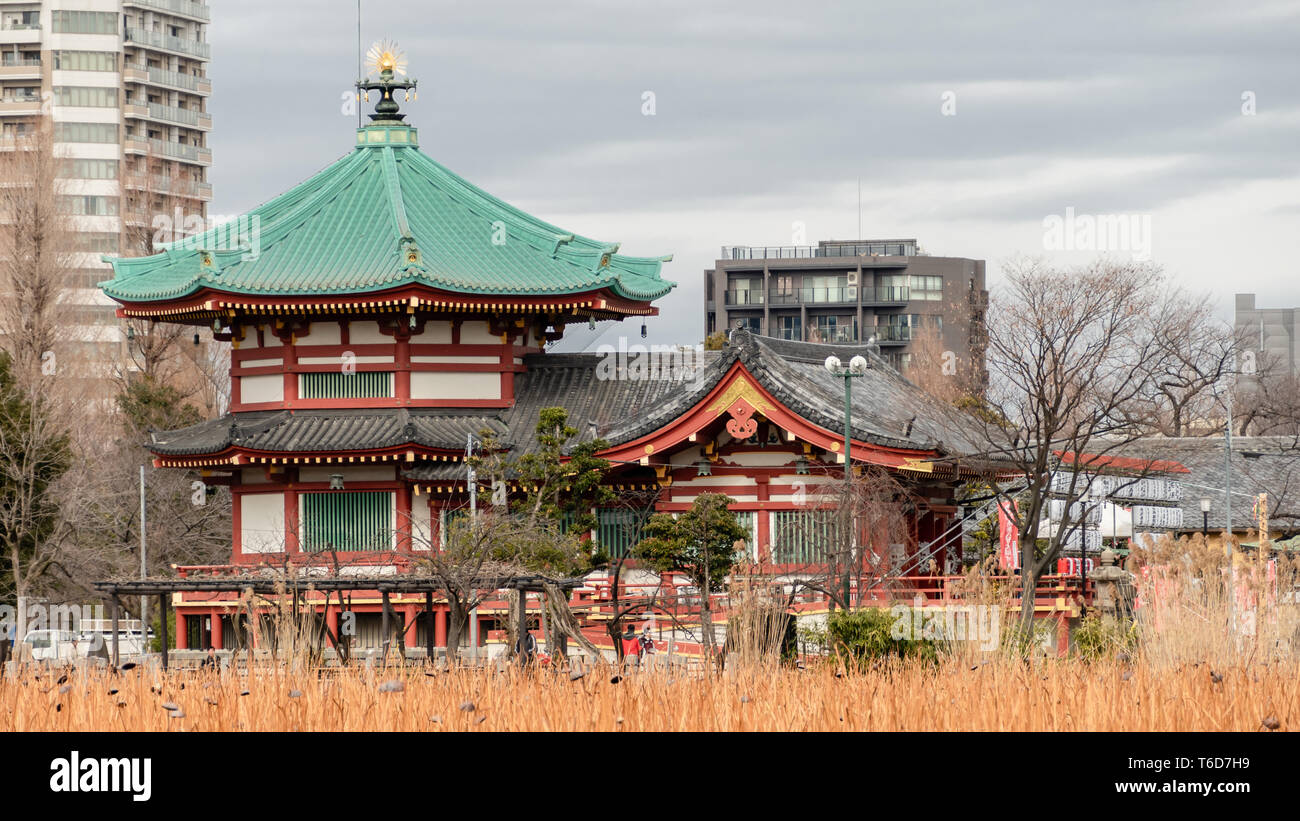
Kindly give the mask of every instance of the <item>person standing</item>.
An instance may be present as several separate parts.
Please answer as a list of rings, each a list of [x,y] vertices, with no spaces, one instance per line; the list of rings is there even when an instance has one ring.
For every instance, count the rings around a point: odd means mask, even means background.
[[[648,623],[643,628],[639,641],[639,647],[642,664],[648,666],[649,664],[649,657],[656,652]]]
[[[623,656],[625,666],[630,668],[639,666],[641,653],[641,645],[633,624],[628,624],[626,631],[621,637]]]
[[[517,656],[521,655],[525,655],[525,666],[531,666],[535,660],[537,649],[537,642],[531,631],[526,631],[516,643],[515,650]]]

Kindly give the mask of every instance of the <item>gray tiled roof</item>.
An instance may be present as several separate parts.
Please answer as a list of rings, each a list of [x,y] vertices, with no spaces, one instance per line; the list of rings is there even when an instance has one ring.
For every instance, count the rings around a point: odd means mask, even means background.
[[[1231,464],[1232,522],[1235,532],[1255,527],[1253,511],[1254,497],[1261,492],[1267,493],[1271,527],[1290,532],[1300,531],[1300,438],[1289,436],[1234,436]],[[1123,455],[1174,460],[1188,468],[1190,474],[1174,474],[1169,477],[1183,483],[1184,531],[1199,531],[1202,525],[1201,498],[1210,499],[1209,528],[1221,531],[1225,523],[1224,487],[1225,465],[1225,441],[1223,436],[1174,438],[1156,437],[1141,440],[1124,448]]]
[[[464,449],[467,435],[489,427],[503,432],[501,421],[489,416],[401,409],[349,410],[304,410],[243,413],[224,417],[179,430],[154,433],[150,447],[154,452],[165,455],[187,455],[217,453],[233,446],[269,452],[314,453],[384,448],[413,444],[435,448]]]
[[[155,434],[151,449],[163,455],[214,453],[234,445],[252,449],[287,452],[316,452],[392,447],[410,443],[442,448],[462,448],[468,435],[489,427],[517,452],[528,452],[535,444],[535,423],[542,407],[564,406],[581,442],[598,436],[615,445],[647,434],[676,419],[704,398],[738,360],[782,403],[811,422],[835,432],[843,429],[844,380],[827,372],[822,363],[832,352],[846,362],[854,355],[865,355],[871,363],[866,375],[852,379],[852,427],[855,438],[880,445],[961,456],[979,451],[979,431],[964,416],[901,377],[882,359],[864,348],[784,341],[737,331],[724,351],[707,353],[702,368],[687,378],[631,378],[602,363],[602,353],[540,354],[524,358],[528,370],[515,378],[515,406],[497,413],[405,410],[345,410],[241,413],[176,431]],[[417,467],[406,475],[423,480],[460,476],[461,467],[440,463]]]

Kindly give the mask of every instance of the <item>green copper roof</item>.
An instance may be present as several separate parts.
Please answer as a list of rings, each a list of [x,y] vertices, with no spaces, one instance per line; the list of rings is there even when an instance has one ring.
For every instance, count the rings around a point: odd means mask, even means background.
[[[308,180],[236,220],[162,248],[160,253],[141,258],[103,258],[114,266],[114,278],[99,285],[109,296],[125,302],[152,302],[182,298],[203,288],[248,295],[299,296],[371,292],[416,283],[446,291],[490,295],[559,295],[608,288],[619,296],[645,302],[666,294],[675,284],[660,277],[661,264],[672,257],[642,258],[618,255],[618,243],[604,243],[569,233],[533,217],[480,190],[419,151],[416,128],[390,123],[358,129],[356,149]]]

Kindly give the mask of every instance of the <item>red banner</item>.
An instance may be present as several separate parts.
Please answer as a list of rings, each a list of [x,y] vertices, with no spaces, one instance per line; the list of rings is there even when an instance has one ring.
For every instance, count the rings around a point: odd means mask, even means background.
[[[1019,570],[1021,565],[1018,541],[1019,533],[1016,502],[998,502],[998,517],[1000,540],[999,565],[1002,569],[1013,570]]]

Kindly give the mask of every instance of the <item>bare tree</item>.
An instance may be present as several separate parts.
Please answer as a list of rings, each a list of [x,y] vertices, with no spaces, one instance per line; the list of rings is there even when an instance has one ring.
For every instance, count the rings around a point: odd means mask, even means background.
[[[1168,341],[1179,337],[1182,320],[1163,285],[1160,270],[1147,264],[1102,261],[1072,271],[1053,270],[1036,261],[1019,261],[1009,268],[1006,285],[991,300],[989,331],[990,401],[998,413],[975,415],[984,427],[988,456],[1004,464],[1000,494],[1019,501],[1023,525],[1019,534],[1022,601],[1031,601],[1040,578],[1080,528],[1083,512],[1076,504],[1088,490],[1088,470],[1105,470],[1125,447],[1145,434],[1146,409],[1171,372],[1178,373],[1183,352]],[[1040,526],[1052,497],[1066,500],[1064,516],[1039,553]],[[1022,606],[1022,626],[1027,632],[1033,620],[1033,607]],[[1052,486],[1051,477],[1059,472],[1067,480]],[[1010,487],[1025,488],[1012,494]]]
[[[1211,434],[1221,429],[1216,391],[1223,382],[1237,374],[1241,355],[1246,349],[1245,338],[1214,316],[1214,308],[1209,296],[1198,297],[1174,291],[1160,297],[1159,304],[1166,313],[1160,326],[1161,333],[1154,339],[1159,360],[1158,370],[1151,368],[1150,383],[1129,407],[1116,408],[1119,413],[1133,416],[1132,421],[1152,433],[1174,437]]]
[[[60,162],[54,155],[50,122],[43,118],[0,150],[0,340],[4,341],[0,361],[0,545],[3,549],[4,586],[18,596],[31,595],[62,551],[71,532],[62,514],[57,488],[71,467],[70,425],[79,404],[68,400],[79,394],[77,359],[71,346],[72,336],[60,321],[60,305],[68,280],[74,236],[61,206]]]

